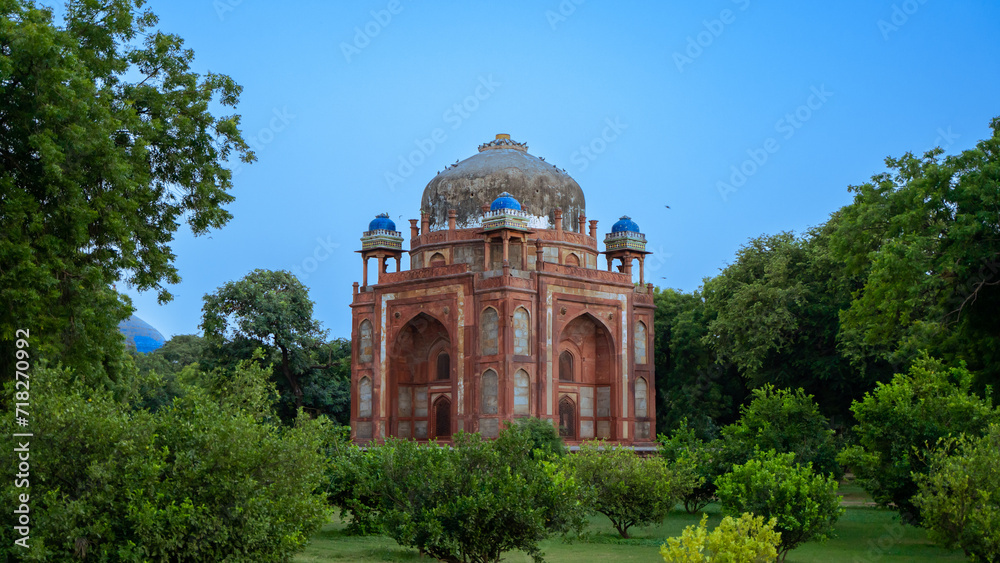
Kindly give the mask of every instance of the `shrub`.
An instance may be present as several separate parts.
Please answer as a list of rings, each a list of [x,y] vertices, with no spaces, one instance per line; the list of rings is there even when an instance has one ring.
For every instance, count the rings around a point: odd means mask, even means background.
[[[789,550],[814,539],[824,539],[843,511],[839,505],[841,498],[836,494],[837,483],[830,475],[815,474],[810,465],[793,464],[794,453],[777,454],[772,451],[756,456],[745,464],[734,466],[731,472],[719,478],[717,495],[725,511],[732,514],[747,512],[770,519],[776,519],[775,530],[782,534],[779,549],[779,560],[783,561]]]
[[[558,457],[566,454],[566,449],[562,440],[552,422],[534,417],[526,417],[517,419],[516,425],[519,431],[526,433],[531,443],[531,458],[537,458],[535,450],[541,450],[541,456],[546,458],[554,456]]]
[[[837,450],[834,440],[834,434],[826,417],[822,415],[812,396],[805,394],[804,390],[777,389],[768,384],[752,391],[753,398],[750,404],[742,409],[739,421],[722,429],[725,451],[731,465],[744,463],[752,457],[756,451],[774,450],[783,453],[790,452],[795,454],[795,461],[801,464],[811,463],[817,472],[834,475],[837,479],[842,476],[842,471],[836,460]]]
[[[241,383],[216,394],[194,386],[155,413],[138,409],[104,391],[87,388],[68,370],[38,368],[31,373],[32,427],[31,454],[30,490],[13,488],[13,480],[2,488],[5,506],[19,493],[30,493],[31,522],[30,549],[14,548],[9,510],[0,534],[0,555],[31,561],[77,560],[112,561],[284,561],[301,548],[327,518],[323,497],[313,493],[322,482],[323,458],[320,451],[325,421],[302,419],[293,429],[260,421],[267,410],[258,400],[269,395],[266,370],[243,364],[233,379]],[[0,461],[10,468],[13,448],[8,434],[1,440]]]
[[[661,522],[668,512],[681,498],[701,483],[689,466],[670,467],[662,457],[641,458],[630,448],[604,446],[591,442],[583,445],[577,455],[565,458],[568,464],[572,467],[577,480],[587,493],[586,498],[591,510],[606,515],[623,538],[629,538],[628,529],[636,525],[643,526]]]
[[[775,531],[776,519],[772,517],[766,524],[763,517],[743,512],[737,520],[727,515],[715,530],[708,534],[706,524],[708,515],[704,515],[698,526],[687,526],[679,538],[669,538],[666,544],[660,547],[660,553],[666,563],[771,563],[777,558],[777,550],[781,537],[780,533]]]
[[[723,454],[723,441],[718,439],[705,442],[698,438],[694,429],[689,427],[686,418],[680,421],[679,427],[670,435],[659,435],[661,445],[660,452],[669,465],[688,466],[700,480],[700,484],[691,489],[691,491],[683,495],[682,500],[685,509],[690,515],[698,512],[710,503],[715,495],[716,488],[715,481],[731,467]]]
[[[927,474],[926,449],[948,435],[966,434],[981,437],[990,423],[1000,422],[1000,411],[991,407],[989,398],[980,398],[970,392],[973,376],[964,366],[948,369],[940,361],[923,356],[912,364],[907,374],[896,374],[889,384],[880,384],[862,400],[854,402],[852,410],[858,423],[853,429],[857,444],[841,453],[841,463],[852,468],[861,486],[879,503],[885,506],[894,505],[906,523],[919,523],[919,511],[911,499],[918,492],[914,476]]]
[[[988,434],[979,438],[963,437],[941,440],[939,448],[930,455],[928,474],[914,475],[920,491],[912,500],[922,512],[923,522],[931,539],[949,548],[961,547],[970,560],[987,562],[1000,561],[1000,470],[1000,425],[992,425]]]
[[[350,442],[350,427],[338,427],[335,431],[331,432],[327,444],[327,453],[329,461],[327,467],[327,500],[330,505],[339,509],[342,519],[346,516],[348,520],[347,533],[358,535],[378,534],[381,530],[378,520],[378,507],[377,480],[379,475],[376,456]]]
[[[456,433],[454,449],[420,444],[411,441],[390,439],[385,445],[370,448],[378,475],[374,485],[378,496],[377,519],[385,533],[402,545],[413,547],[437,559],[455,562],[494,562],[506,551],[518,549],[542,562],[539,542],[553,534],[579,530],[584,524],[584,512],[578,501],[578,491],[574,480],[555,463],[530,459],[530,441],[527,433],[508,426],[495,440],[484,440],[477,434]]]

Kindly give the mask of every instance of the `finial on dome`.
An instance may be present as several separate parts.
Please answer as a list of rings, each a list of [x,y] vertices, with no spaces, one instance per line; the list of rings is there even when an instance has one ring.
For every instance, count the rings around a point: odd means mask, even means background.
[[[510,149],[517,150],[521,152],[527,152],[527,146],[525,143],[521,143],[511,140],[510,135],[505,133],[499,133],[501,134],[496,134],[495,139],[483,144],[478,147],[479,152],[492,149]]]

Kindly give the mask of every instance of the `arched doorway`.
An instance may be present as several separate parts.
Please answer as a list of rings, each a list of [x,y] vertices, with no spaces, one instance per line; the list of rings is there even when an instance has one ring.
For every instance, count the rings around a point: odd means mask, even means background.
[[[444,374],[450,380],[451,362],[451,343],[447,329],[441,322],[425,313],[420,313],[397,330],[389,351],[389,374],[390,414],[389,435],[426,441],[434,435],[434,413],[430,404],[431,386]]]
[[[577,436],[576,425],[577,427],[576,407],[572,400],[568,397],[563,397],[559,402],[559,435],[564,439],[575,440]]]
[[[451,427],[451,401],[446,397],[440,397],[434,404],[434,436],[440,438],[450,438],[452,434]]]

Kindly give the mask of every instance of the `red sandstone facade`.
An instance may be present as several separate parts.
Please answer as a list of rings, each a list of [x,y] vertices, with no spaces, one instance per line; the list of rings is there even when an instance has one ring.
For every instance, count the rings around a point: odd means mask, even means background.
[[[585,215],[574,217],[575,230],[564,229],[561,209],[500,209],[482,209],[479,217],[462,217],[463,224],[480,223],[470,228],[457,228],[457,213],[450,209],[447,228],[432,231],[433,210],[424,209],[420,220],[410,220],[409,270],[399,271],[400,235],[386,216],[373,220],[361,251],[366,267],[370,258],[376,258],[379,274],[375,285],[355,283],[352,307],[352,437],[359,444],[389,436],[446,441],[457,431],[476,432],[494,438],[505,421],[531,416],[553,421],[568,445],[595,438],[628,445],[651,445],[655,437],[652,287],[641,280],[644,249],[633,244],[605,252],[608,270],[598,269],[599,256],[596,221],[590,221],[590,233],[584,233]],[[530,228],[515,221],[532,213],[550,228]],[[640,283],[633,284],[632,262],[640,262]],[[396,259],[396,271],[386,272],[389,259]],[[500,192],[481,196],[495,199]]]

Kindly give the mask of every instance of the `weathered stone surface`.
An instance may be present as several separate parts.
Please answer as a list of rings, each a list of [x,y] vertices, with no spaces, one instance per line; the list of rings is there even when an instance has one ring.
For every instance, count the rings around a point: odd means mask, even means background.
[[[457,212],[457,228],[469,228],[479,225],[482,205],[488,205],[503,191],[510,193],[530,215],[537,216],[547,224],[532,227],[554,228],[556,207],[563,209],[563,229],[576,231],[578,227],[578,216],[585,213],[585,201],[582,189],[567,173],[533,155],[511,148],[483,150],[436,175],[426,186],[421,201],[421,208],[430,212],[430,229],[435,230],[447,229],[448,211],[454,208]]]

